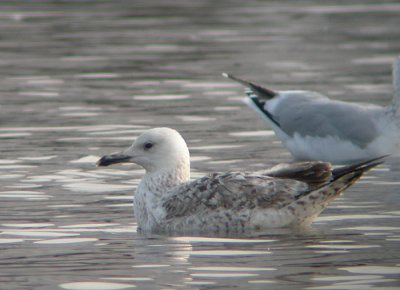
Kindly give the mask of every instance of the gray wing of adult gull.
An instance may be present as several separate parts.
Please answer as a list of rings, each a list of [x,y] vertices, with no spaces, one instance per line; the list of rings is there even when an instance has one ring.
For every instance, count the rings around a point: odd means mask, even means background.
[[[382,108],[372,105],[366,106],[321,98],[310,98],[294,94],[283,99],[277,106],[274,111],[275,116],[280,125],[281,129],[289,135],[292,136],[296,133],[302,136],[320,137],[335,136],[343,140],[351,140],[352,143],[357,145],[361,148],[364,148],[378,136],[379,132],[374,121],[373,115],[378,113]]]

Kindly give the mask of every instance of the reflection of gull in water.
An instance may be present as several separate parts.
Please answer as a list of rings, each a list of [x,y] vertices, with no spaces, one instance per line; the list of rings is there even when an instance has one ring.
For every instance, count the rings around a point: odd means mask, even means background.
[[[190,164],[189,151],[184,140],[177,131],[167,128],[156,128],[144,132],[127,150],[102,157],[98,162],[99,167],[121,162],[134,162],[144,167],[146,172],[137,189],[134,202],[134,209],[139,228],[144,231],[196,234],[201,233],[234,234],[256,229],[288,227],[309,224],[327,205],[333,199],[362,176],[364,172],[380,163],[379,159],[331,170],[330,164],[321,162],[306,162],[289,165],[281,165],[273,168],[263,174],[235,173],[212,173],[199,179],[190,182]]]
[[[394,97],[391,105],[384,107],[368,104],[354,103],[332,100],[316,92],[304,91],[273,91],[250,82],[245,81],[227,74],[222,75],[238,82],[247,87],[248,98],[245,99],[246,104],[259,113],[275,132],[277,136],[297,160],[321,160],[336,163],[347,163],[379,156],[386,154],[400,153],[400,58],[394,63],[393,74]]]

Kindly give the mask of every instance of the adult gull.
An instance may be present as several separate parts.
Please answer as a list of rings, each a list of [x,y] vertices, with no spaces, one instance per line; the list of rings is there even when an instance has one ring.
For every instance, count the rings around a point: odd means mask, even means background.
[[[381,158],[343,167],[332,169],[329,163],[321,162],[304,162],[277,166],[262,173],[248,173],[238,172],[212,173],[195,180],[190,180],[190,158],[188,148],[184,140],[178,132],[169,128],[154,128],[142,133],[127,150],[102,157],[98,162],[97,166],[105,166],[122,162],[133,162],[145,168],[145,174],[138,185],[134,198],[134,211],[139,229],[145,232],[156,232],[190,234],[238,234],[270,228],[296,227],[309,224],[328,204],[332,200],[361,177],[364,172],[381,163]]]
[[[391,104],[385,107],[370,104],[356,103],[334,100],[316,92],[296,90],[290,91],[275,91],[225,73],[224,76],[238,82],[247,88],[245,103],[261,115],[262,119],[267,122],[284,145],[297,160],[320,160],[340,164],[350,163],[387,154],[400,154],[400,57],[393,64],[393,81],[394,95]]]

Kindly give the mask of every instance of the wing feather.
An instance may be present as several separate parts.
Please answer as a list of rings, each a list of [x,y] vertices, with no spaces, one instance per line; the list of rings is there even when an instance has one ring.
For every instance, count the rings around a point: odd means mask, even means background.
[[[266,171],[262,172],[263,175],[280,178],[292,179],[307,183],[311,189],[317,188],[329,182],[332,178],[332,169],[331,164],[327,162],[315,161],[309,161],[305,162],[300,162],[289,164],[279,164]]]
[[[166,219],[194,215],[192,214],[206,213],[210,210],[214,211],[218,209],[228,209],[234,212],[257,208],[272,208],[279,209],[293,202],[296,198],[309,190],[309,184],[296,180],[276,178],[268,176],[258,176],[239,173],[224,173],[222,174],[214,173],[171,190],[164,196],[163,205],[166,211]]]

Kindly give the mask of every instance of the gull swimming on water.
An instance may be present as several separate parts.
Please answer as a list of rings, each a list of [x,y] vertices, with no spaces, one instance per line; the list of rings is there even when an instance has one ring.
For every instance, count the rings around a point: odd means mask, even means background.
[[[393,64],[393,80],[394,96],[391,104],[385,107],[370,104],[354,103],[330,99],[323,95],[316,92],[296,90],[290,91],[274,91],[251,82],[246,81],[225,73],[224,76],[238,82],[247,88],[246,92],[248,97],[244,100],[246,104],[260,114],[263,119],[267,122],[284,145],[297,160],[321,160],[338,164],[349,163],[388,154],[400,154],[400,57]]]
[[[190,180],[190,160],[189,151],[185,141],[177,131],[169,128],[154,128],[142,133],[126,151],[104,156],[98,161],[97,166],[105,166],[122,162],[133,162],[145,168],[145,174],[138,185],[134,198],[134,213],[140,230],[146,232],[156,232],[190,234],[238,234],[260,229],[291,227],[307,225],[334,199],[361,177],[363,173],[382,162],[380,158],[331,170],[330,163],[320,162],[308,162],[280,165],[262,173],[248,173],[238,172],[212,173],[195,180]]]

